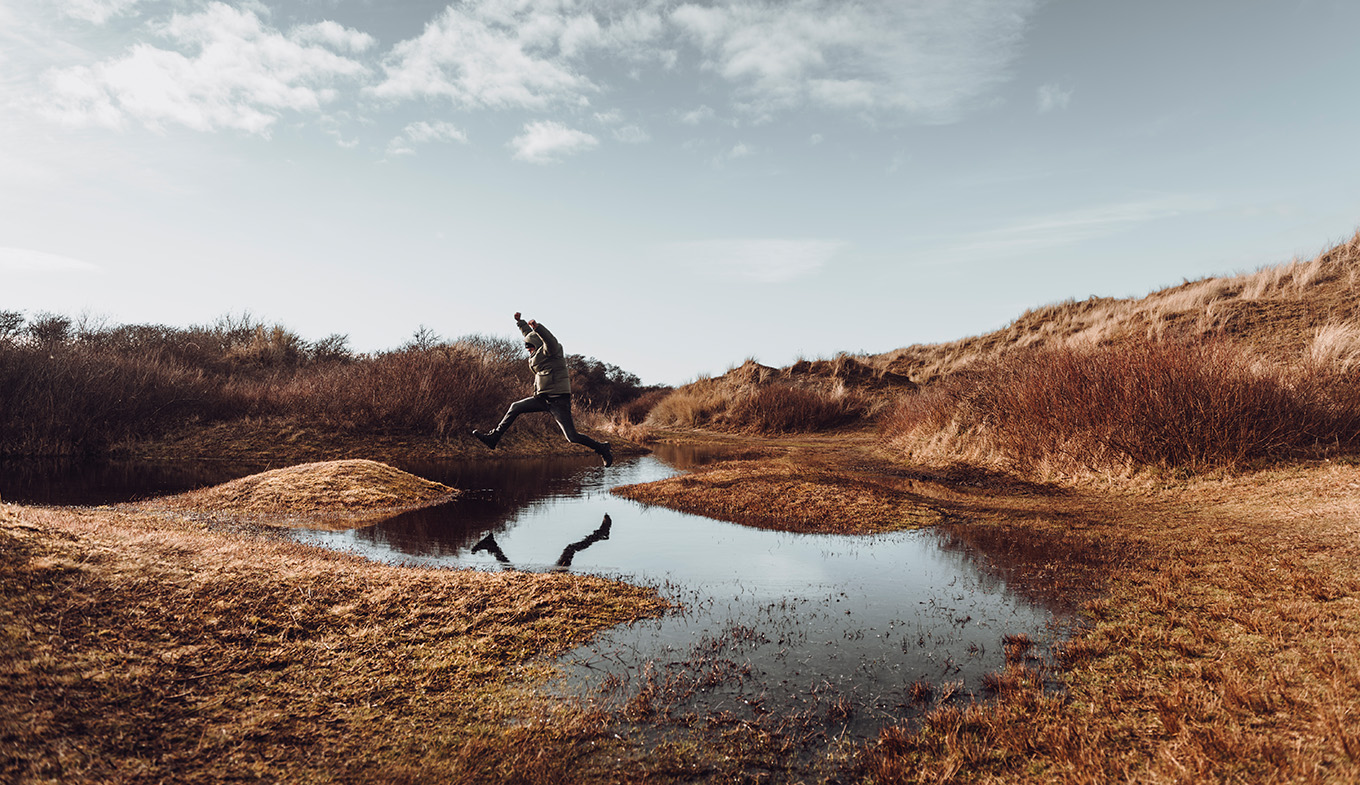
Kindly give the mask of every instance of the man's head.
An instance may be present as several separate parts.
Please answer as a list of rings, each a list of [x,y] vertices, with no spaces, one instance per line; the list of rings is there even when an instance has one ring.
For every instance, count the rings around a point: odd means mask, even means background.
[[[543,345],[543,339],[535,333],[531,333],[525,337],[525,347],[531,353],[535,351]]]

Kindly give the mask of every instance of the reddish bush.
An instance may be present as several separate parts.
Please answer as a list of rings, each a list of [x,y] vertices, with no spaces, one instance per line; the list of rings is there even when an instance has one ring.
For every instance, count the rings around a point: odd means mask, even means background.
[[[1241,347],[1218,341],[1190,343],[1148,342],[1093,349],[1053,349],[1019,353],[973,367],[970,371],[905,398],[883,424],[889,437],[922,436],[954,428],[958,437],[981,445],[1024,469],[1044,461],[1095,468],[1118,462],[1198,470],[1239,467],[1251,461],[1303,453],[1324,444],[1354,446],[1360,438],[1360,401],[1351,378],[1328,368],[1304,363],[1293,366],[1263,363]]]

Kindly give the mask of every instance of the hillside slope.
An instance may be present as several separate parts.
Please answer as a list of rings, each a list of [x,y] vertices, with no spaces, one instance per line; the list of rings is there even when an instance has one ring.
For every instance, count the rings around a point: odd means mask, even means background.
[[[1232,277],[1212,277],[1167,288],[1137,299],[1095,298],[1069,301],[1030,310],[1001,330],[948,343],[909,346],[865,359],[877,370],[907,376],[919,384],[928,384],[977,360],[993,358],[1017,348],[1108,345],[1139,339],[1152,340],[1222,335],[1278,360],[1312,351],[1333,351],[1360,338],[1360,232],[1309,261],[1299,260]]]
[[[873,419],[896,405],[903,393],[939,383],[971,365],[1004,358],[1018,350],[1160,345],[1168,340],[1222,337],[1254,356],[1285,361],[1310,356],[1340,370],[1360,366],[1360,237],[1360,232],[1309,261],[1296,260],[1248,274],[1203,279],[1156,291],[1142,298],[1093,297],[1034,308],[1000,330],[947,343],[909,346],[869,357],[842,355],[830,360],[801,360],[786,368],[773,368],[749,361],[719,377],[700,379],[675,390],[653,407],[646,425],[665,428],[704,428],[772,434],[829,430]]]

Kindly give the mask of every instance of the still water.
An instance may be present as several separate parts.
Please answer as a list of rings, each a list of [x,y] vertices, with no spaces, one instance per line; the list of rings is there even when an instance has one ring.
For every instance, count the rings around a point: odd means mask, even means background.
[[[641,504],[611,495],[612,486],[663,479],[706,457],[663,448],[650,456],[622,461],[606,471],[591,460],[492,461],[469,465],[403,466],[407,470],[468,491],[465,498],[445,506],[406,514],[367,528],[342,532],[298,531],[298,540],[384,561],[480,569],[571,570],[652,586],[684,608],[665,617],[616,628],[563,658],[562,692],[648,717],[724,716],[735,722],[760,722],[849,738],[868,738],[886,723],[914,713],[911,685],[928,682],[935,693],[983,694],[983,677],[1004,667],[1003,637],[1022,633],[1044,646],[1065,635],[1069,617],[1012,593],[985,556],[957,546],[933,530],[862,536],[792,534],[751,528]]]
[[[1044,647],[1068,634],[1071,616],[1009,588],[1003,572],[985,556],[932,529],[870,536],[801,535],[756,529],[635,503],[610,494],[612,486],[663,479],[715,456],[664,447],[644,458],[622,459],[608,470],[587,458],[403,464],[399,468],[465,490],[460,500],[404,514],[369,527],[341,532],[295,531],[292,536],[303,542],[390,562],[485,570],[572,570],[652,586],[683,607],[674,614],[613,629],[561,659],[564,677],[553,689],[636,716],[684,721],[695,716],[837,738],[868,739],[883,725],[920,711],[912,699],[912,684],[929,683],[934,694],[983,695],[983,677],[1004,667],[1003,638],[1024,633]],[[207,465],[175,471],[128,467],[64,478],[8,476],[0,490],[6,501],[55,504],[110,503],[199,487],[250,473],[239,468]]]

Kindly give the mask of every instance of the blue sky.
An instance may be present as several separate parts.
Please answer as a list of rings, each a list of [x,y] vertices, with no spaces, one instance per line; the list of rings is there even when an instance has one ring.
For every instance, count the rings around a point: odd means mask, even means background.
[[[229,313],[280,323],[311,340],[342,332],[359,352],[398,347],[423,326],[448,339],[470,333],[512,335],[515,310],[552,326],[568,350],[613,362],[653,382],[680,383],[754,357],[767,364],[955,339],[999,328],[1031,307],[1086,296],[1136,296],[1190,278],[1246,271],[1314,254],[1360,228],[1359,4],[1351,2],[930,0],[832,1],[469,0],[455,3],[364,0],[0,0],[0,308],[120,323],[207,324]]]

